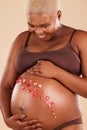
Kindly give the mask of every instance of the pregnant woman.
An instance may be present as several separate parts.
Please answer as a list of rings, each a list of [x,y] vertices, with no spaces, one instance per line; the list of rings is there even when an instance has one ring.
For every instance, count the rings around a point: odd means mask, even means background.
[[[87,98],[87,57],[86,59],[87,51],[87,44],[86,46],[87,38],[87,32],[75,29],[61,24],[60,21],[61,16],[61,12],[58,8],[59,3],[58,0],[30,0],[28,5],[27,16],[27,22],[29,27],[29,31],[26,31],[17,36],[13,44],[4,74],[1,82],[0,93],[0,104],[2,113],[7,126],[15,130],[82,130],[82,120],[81,113],[79,107],[77,94]],[[82,75],[82,77],[79,76]]]

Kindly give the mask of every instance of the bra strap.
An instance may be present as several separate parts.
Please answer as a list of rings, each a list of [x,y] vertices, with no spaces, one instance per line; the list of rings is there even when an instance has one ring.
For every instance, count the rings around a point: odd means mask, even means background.
[[[73,31],[69,40],[69,42],[70,44],[74,35],[77,30],[73,29],[75,30]]]
[[[31,34],[30,31],[25,42],[25,48],[28,44],[28,42]]]

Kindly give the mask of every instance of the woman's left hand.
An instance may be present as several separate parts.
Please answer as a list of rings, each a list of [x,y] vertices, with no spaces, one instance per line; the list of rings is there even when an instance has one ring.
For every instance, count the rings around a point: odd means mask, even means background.
[[[27,70],[30,74],[32,74],[45,77],[52,78],[53,78],[56,71],[57,66],[51,62],[49,61],[43,60],[41,60],[37,62],[35,66],[34,64],[34,66]]]

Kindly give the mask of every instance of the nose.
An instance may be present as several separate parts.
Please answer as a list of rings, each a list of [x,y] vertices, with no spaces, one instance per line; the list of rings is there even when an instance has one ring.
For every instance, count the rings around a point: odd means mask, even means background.
[[[35,30],[34,30],[37,35],[40,35],[44,33],[44,32],[43,28],[39,27],[36,27]]]

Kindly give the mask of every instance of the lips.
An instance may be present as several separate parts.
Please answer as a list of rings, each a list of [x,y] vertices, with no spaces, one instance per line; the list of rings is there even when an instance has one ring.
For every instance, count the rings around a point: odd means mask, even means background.
[[[38,38],[42,39],[46,38],[47,35],[39,35]]]
[[[42,40],[46,40],[46,41],[50,39],[50,35],[46,34],[39,34],[41,35],[36,35],[37,37],[38,38]]]

